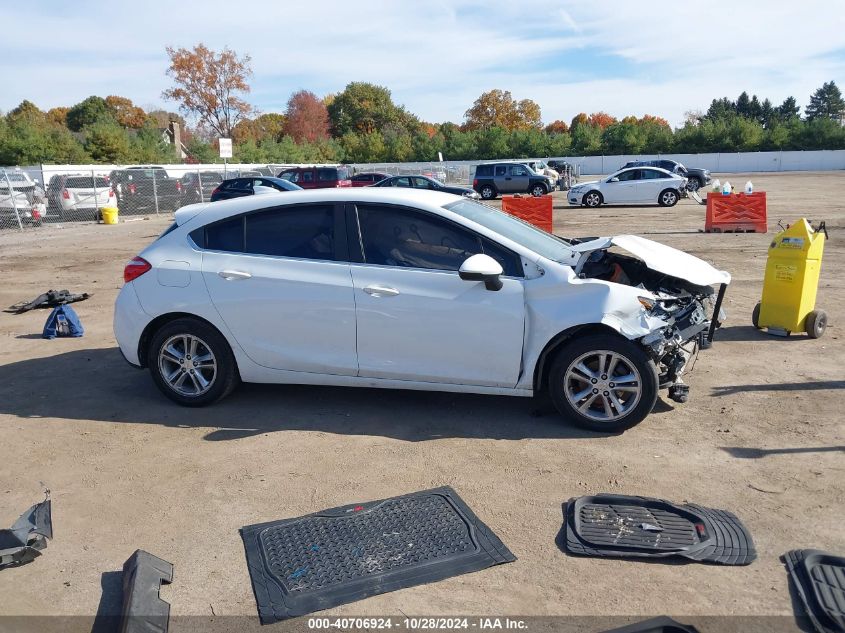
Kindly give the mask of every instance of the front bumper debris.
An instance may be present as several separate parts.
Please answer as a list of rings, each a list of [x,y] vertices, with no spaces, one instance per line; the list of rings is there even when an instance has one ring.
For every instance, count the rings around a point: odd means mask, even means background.
[[[21,515],[12,527],[8,529],[0,529],[0,569],[7,567],[22,565],[30,562],[40,555],[40,551],[46,548],[47,544],[46,539],[53,539],[50,495],[48,489],[45,493],[45,500],[31,507]]]

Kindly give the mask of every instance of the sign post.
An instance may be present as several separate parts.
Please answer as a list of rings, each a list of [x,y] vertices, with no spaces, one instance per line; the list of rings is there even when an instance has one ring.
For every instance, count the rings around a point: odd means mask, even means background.
[[[232,140],[229,138],[219,138],[219,153],[220,157],[224,159],[224,179],[228,178],[227,177],[227,159],[232,158],[233,154],[232,149]]]

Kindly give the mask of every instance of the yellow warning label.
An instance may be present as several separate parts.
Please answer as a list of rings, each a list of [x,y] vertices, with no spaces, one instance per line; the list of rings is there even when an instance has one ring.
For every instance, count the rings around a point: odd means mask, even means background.
[[[797,266],[776,264],[775,269],[775,278],[779,281],[790,282],[794,281],[797,271]]]

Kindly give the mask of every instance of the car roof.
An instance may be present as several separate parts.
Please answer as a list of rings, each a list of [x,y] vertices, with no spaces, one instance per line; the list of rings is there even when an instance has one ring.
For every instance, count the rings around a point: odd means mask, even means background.
[[[669,175],[673,177],[679,177],[678,175],[668,170],[653,165],[647,164],[638,164],[627,167],[623,167],[609,175],[611,176],[626,171],[630,171],[644,167],[658,171]]]
[[[292,191],[286,192],[284,196],[249,196],[211,203],[201,203],[186,206],[176,211],[175,216],[176,223],[181,226],[199,215],[201,223],[205,224],[243,213],[284,205],[325,202],[329,203],[346,202],[409,205],[421,208],[436,209],[462,198],[453,194],[434,191],[405,188],[387,188],[363,187],[361,188],[332,188]]]

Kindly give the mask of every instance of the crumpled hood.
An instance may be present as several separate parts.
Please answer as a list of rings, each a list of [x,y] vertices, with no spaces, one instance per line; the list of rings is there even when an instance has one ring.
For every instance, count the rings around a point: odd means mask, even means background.
[[[600,238],[572,246],[573,250],[585,252],[616,246],[639,258],[652,270],[684,280],[696,285],[705,286],[717,284],[729,284],[732,276],[726,271],[721,271],[699,258],[663,244],[634,235],[621,235],[613,237]]]

